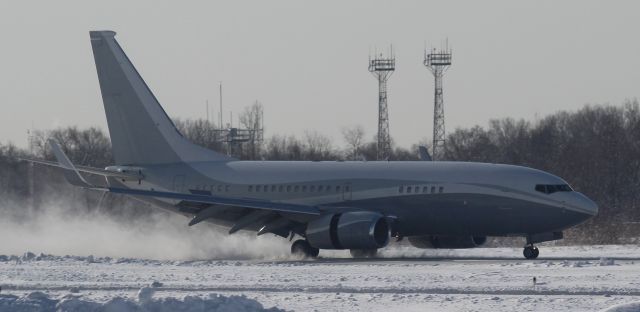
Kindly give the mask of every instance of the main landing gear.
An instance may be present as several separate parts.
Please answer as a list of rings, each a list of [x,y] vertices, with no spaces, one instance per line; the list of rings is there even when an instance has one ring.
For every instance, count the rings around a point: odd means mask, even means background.
[[[524,247],[523,254],[526,259],[536,259],[539,255],[539,251],[537,247],[536,248],[533,244],[529,244]]]
[[[318,257],[319,253],[319,249],[317,248],[312,247],[306,240],[300,239],[301,240],[297,240],[292,244],[291,249],[291,251],[292,255],[297,256],[303,258],[314,258]]]

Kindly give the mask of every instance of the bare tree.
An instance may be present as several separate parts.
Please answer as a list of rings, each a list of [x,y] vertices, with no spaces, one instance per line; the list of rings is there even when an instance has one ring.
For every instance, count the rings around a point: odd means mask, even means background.
[[[363,127],[359,125],[349,128],[343,128],[342,131],[343,137],[347,144],[347,158],[353,160],[357,160],[362,158],[360,154],[360,150],[363,144],[365,132]]]
[[[174,121],[177,129],[188,139],[194,143],[218,152],[224,153],[225,149],[221,135],[221,133],[214,123],[203,119],[192,119],[182,120],[178,119]]]
[[[38,157],[51,160],[55,158],[48,147],[47,142],[50,138],[57,141],[72,161],[78,164],[91,166],[102,167],[113,164],[113,160],[110,140],[104,132],[100,129],[93,127],[81,130],[76,127],[68,127],[45,131],[34,131],[32,134],[33,153]]]
[[[305,145],[306,153],[305,160],[332,160],[338,157],[334,150],[330,138],[319,133],[315,131],[306,131],[305,134]]]
[[[263,120],[263,106],[260,102],[256,101],[250,106],[245,108],[244,112],[240,115],[239,120],[242,128],[249,130],[249,140],[246,144],[246,157],[250,159],[256,159],[262,150],[262,142]]]

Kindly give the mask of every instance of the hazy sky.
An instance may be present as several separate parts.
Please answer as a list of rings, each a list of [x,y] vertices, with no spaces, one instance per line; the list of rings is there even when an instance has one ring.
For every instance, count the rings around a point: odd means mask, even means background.
[[[453,48],[453,65],[444,80],[446,126],[448,131],[477,124],[486,125],[489,119],[503,117],[536,119],[558,110],[574,110],[588,103],[619,103],[640,94],[640,2],[633,1],[205,1],[4,1],[0,2],[0,102],[1,108],[0,141],[26,146],[26,130],[32,126],[38,129],[72,125],[107,128],[88,34],[89,30],[110,29],[119,32],[116,37],[170,116],[184,118],[205,117],[205,100],[218,107],[218,81],[224,82],[225,121],[231,108],[235,116],[256,99],[264,103],[267,134],[301,134],[306,130],[315,130],[341,141],[341,128],[361,124],[371,139],[377,128],[377,82],[367,70],[368,54],[373,47],[385,48],[392,42],[397,58],[397,69],[389,81],[390,133],[397,143],[407,146],[432,135],[433,77],[422,64],[424,46],[438,45],[446,37]]]

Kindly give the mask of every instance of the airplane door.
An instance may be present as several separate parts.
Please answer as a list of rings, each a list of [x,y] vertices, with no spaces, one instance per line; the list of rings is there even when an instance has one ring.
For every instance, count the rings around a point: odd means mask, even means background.
[[[173,189],[174,191],[179,193],[183,192],[184,187],[185,183],[185,175],[178,175],[174,177],[173,184]]]
[[[351,183],[344,183],[342,189],[343,189],[342,196],[343,196],[343,200],[348,201],[352,199],[352,188]]]

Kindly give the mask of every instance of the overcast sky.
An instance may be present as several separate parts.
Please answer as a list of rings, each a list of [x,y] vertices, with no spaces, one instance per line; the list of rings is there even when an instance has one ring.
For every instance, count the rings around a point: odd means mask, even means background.
[[[431,140],[433,107],[433,77],[422,64],[424,46],[437,46],[447,37],[453,49],[453,64],[444,79],[446,128],[448,132],[458,127],[485,125],[492,118],[510,117],[536,119],[559,110],[575,110],[588,103],[619,104],[640,94],[640,2],[632,1],[196,1],[4,1],[0,2],[0,103],[1,107],[0,142],[10,141],[25,147],[27,128],[47,129],[60,126],[98,126],[106,130],[106,123],[88,34],[89,30],[111,29],[119,33],[116,37],[170,116],[182,118],[205,118],[205,99],[218,109],[218,81],[223,81],[226,122],[229,109],[236,115],[257,99],[264,104],[267,136],[274,134],[300,134],[307,130],[314,130],[332,137],[341,145],[341,128],[357,125],[364,126],[368,138],[373,138],[377,130],[377,82],[367,70],[368,54],[373,47],[385,48],[393,43],[398,67],[389,82],[389,111],[391,135],[398,144],[407,147],[427,137]]]

